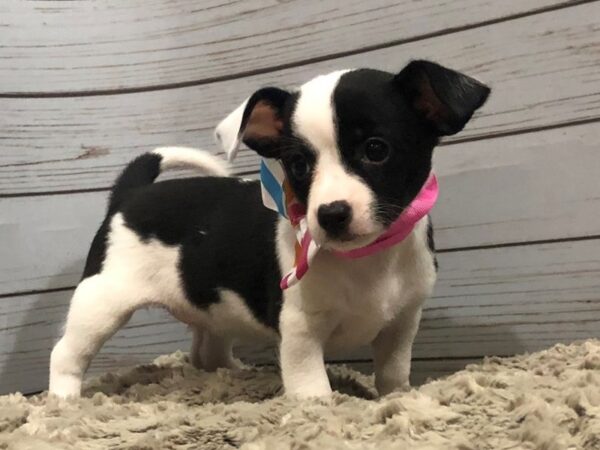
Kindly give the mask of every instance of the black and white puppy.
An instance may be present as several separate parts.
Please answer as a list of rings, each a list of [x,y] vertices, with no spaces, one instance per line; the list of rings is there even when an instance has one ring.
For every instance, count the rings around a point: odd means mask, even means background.
[[[193,328],[192,363],[207,370],[238,366],[232,355],[232,340],[259,337],[279,339],[282,376],[286,393],[303,397],[327,395],[331,392],[324,364],[324,352],[371,344],[374,352],[376,386],[380,394],[408,387],[412,344],[418,327],[423,301],[431,294],[436,276],[431,227],[426,216],[402,242],[372,255],[352,260],[339,258],[331,250],[351,250],[373,242],[417,195],[431,172],[433,150],[441,136],[458,133],[486,99],[490,89],[472,78],[427,61],[413,61],[397,74],[367,69],[340,71],[314,78],[293,92],[272,88],[260,89],[217,127],[217,137],[232,156],[240,140],[263,157],[280,159],[296,198],[306,207],[309,232],[322,246],[305,277],[296,285],[282,292],[278,285],[282,274],[293,266],[296,237],[290,223],[262,205],[260,184],[228,177],[225,165],[207,153],[183,148],[162,148],[136,158],[123,172],[113,188],[106,217],[92,243],[82,280],[73,295],[64,334],[51,353],[50,392],[62,396],[79,396],[83,374],[100,347],[139,307],[162,306]],[[163,169],[181,165],[197,167],[209,176],[152,183]]]

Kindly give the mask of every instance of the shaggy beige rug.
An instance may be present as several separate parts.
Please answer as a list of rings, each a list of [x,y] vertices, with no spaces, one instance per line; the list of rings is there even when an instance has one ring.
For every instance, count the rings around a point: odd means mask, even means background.
[[[530,355],[507,358],[490,358],[442,380],[430,382],[411,392],[397,393],[373,401],[373,379],[343,367],[331,367],[332,384],[340,391],[329,400],[297,401],[280,396],[280,380],[275,369],[263,368],[237,372],[223,370],[212,374],[194,370],[181,352],[159,358],[152,364],[118,374],[109,374],[88,382],[84,399],[62,401],[42,395],[26,398],[19,394],[0,397],[0,448],[41,450],[50,449],[248,449],[465,449],[600,449],[600,341],[591,340],[569,346],[559,345],[549,350]]]

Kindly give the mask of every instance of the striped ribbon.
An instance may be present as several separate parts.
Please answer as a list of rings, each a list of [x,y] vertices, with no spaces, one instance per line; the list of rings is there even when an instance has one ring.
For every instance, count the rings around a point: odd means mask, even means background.
[[[280,287],[284,290],[298,282],[308,270],[310,263],[320,247],[312,238],[308,229],[305,209],[296,199],[289,185],[284,170],[279,161],[272,159],[261,159],[260,174],[262,190],[262,198],[264,205],[268,208],[278,212],[281,216],[289,220],[294,228],[297,241],[295,247],[295,260],[294,267],[281,278]]]

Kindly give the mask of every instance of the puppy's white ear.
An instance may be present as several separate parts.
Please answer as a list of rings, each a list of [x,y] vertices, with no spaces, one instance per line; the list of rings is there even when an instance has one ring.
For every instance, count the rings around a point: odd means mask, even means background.
[[[288,92],[277,88],[269,87],[257,91],[224,119],[218,125],[215,130],[215,138],[225,152],[229,161],[234,159],[242,142],[262,156],[269,158],[276,158],[279,154],[279,145],[284,127],[283,111],[287,101],[292,95]]]
[[[438,135],[451,135],[461,131],[472,116],[474,112],[484,104],[490,92],[490,88],[473,78],[429,61],[421,60],[411,61],[395,78],[395,81],[406,96],[412,107],[432,126]]]
[[[220,122],[215,129],[215,138],[217,142],[221,147],[225,153],[227,158],[230,162],[234,160],[238,152],[241,141],[240,128],[243,116],[248,100],[247,98],[243,103]]]

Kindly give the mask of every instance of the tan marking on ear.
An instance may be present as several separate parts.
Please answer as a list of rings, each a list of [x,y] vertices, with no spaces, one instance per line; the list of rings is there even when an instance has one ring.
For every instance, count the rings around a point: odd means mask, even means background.
[[[427,119],[436,122],[447,119],[447,107],[441,102],[431,86],[428,80],[424,79],[421,79],[418,85],[419,93],[414,102],[414,107],[418,110],[422,112]]]
[[[273,107],[265,101],[259,101],[254,107],[247,123],[244,133],[244,138],[253,140],[272,139],[279,137],[283,128],[283,122],[277,115]]]

